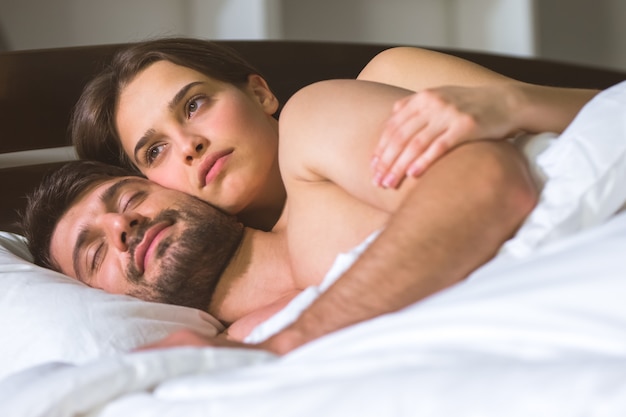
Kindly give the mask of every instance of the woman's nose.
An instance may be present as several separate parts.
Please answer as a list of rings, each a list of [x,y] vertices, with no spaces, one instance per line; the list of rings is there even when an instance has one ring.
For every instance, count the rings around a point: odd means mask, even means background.
[[[187,138],[183,140],[182,150],[184,157],[186,163],[190,163],[194,161],[194,159],[201,157],[205,152],[208,148],[209,144],[205,137],[199,136],[192,136]]]

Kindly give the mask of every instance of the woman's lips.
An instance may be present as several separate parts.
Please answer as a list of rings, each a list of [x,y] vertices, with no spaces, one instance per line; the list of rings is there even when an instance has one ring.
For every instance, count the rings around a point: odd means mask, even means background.
[[[221,171],[228,158],[233,151],[233,149],[227,149],[227,150],[216,152],[207,156],[200,166],[199,171],[199,182],[201,187],[205,186],[213,180]]]
[[[171,225],[168,223],[160,223],[147,230],[142,241],[138,245],[134,253],[134,262],[140,274],[143,274],[145,270],[145,266],[148,262],[148,258],[152,258],[153,254],[166,231]]]

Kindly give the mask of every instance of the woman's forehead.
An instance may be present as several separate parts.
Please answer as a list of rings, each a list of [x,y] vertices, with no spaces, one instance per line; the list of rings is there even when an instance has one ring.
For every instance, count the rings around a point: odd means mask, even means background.
[[[182,82],[187,79],[212,79],[212,78],[194,69],[165,60],[161,60],[153,63],[146,67],[138,73],[135,76],[129,83],[127,83],[123,91],[131,85],[136,84],[168,81],[173,82],[179,81]]]

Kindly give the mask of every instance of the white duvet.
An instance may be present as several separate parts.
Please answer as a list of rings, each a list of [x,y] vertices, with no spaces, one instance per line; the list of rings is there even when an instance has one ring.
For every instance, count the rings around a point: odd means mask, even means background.
[[[626,213],[616,213],[626,200],[626,84],[620,84],[592,101],[559,140],[562,147],[545,155],[544,168],[556,170],[559,164],[575,164],[577,171],[568,170],[561,183],[547,181],[540,203],[518,235],[505,245],[501,254],[462,283],[403,310],[331,334],[282,357],[251,350],[180,348],[138,353],[120,353],[79,364],[49,363],[30,368],[0,381],[0,416],[114,416],[306,416],[465,416],[524,417],[626,416]],[[299,307],[293,305],[274,321],[277,328],[286,323]],[[353,261],[358,252],[342,256],[340,263]],[[578,156],[567,151],[568,147],[586,150]],[[584,144],[596,141],[600,144],[589,151]],[[273,329],[260,329],[259,337]]]
[[[183,348],[114,356],[82,365],[49,365],[6,379],[0,387],[0,415],[5,416],[325,416],[623,416],[626,411],[626,275],[623,258],[626,253],[626,214],[620,214],[604,225],[546,247],[525,259],[500,258],[475,273],[468,281],[409,308],[332,334],[280,358],[258,351]]]

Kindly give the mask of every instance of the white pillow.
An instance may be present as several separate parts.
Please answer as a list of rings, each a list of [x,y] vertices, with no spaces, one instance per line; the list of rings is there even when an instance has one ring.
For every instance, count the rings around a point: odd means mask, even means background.
[[[536,167],[547,180],[541,193],[539,202],[513,239],[504,245],[503,252],[518,257],[525,256],[537,248],[581,230],[600,224],[623,208],[626,198],[626,81],[601,92],[586,105],[559,138],[537,157]]]
[[[131,297],[108,294],[100,290],[94,289],[61,274],[35,266],[22,237],[8,232],[0,232],[0,378],[32,366],[48,362],[60,362],[81,363],[101,356],[129,350],[159,339],[180,328],[191,328],[209,336],[215,335],[224,328],[217,320],[205,312],[185,307],[145,302]]]

